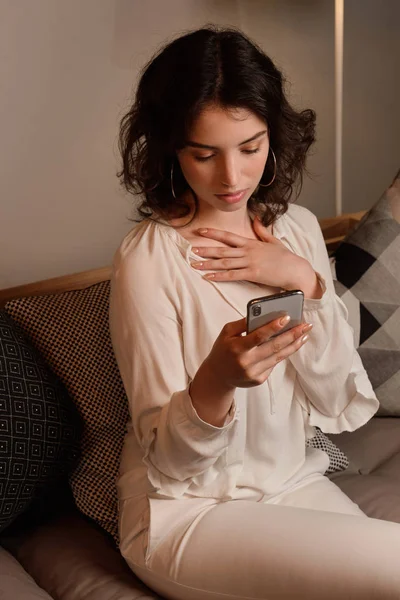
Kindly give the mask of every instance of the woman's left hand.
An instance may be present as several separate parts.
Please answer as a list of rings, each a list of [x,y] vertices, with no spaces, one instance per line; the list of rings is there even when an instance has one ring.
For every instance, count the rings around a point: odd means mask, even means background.
[[[193,267],[199,270],[210,270],[215,272],[206,274],[204,278],[216,281],[232,281],[245,280],[273,287],[288,289],[302,289],[307,297],[315,297],[319,284],[316,274],[309,262],[293,253],[279,240],[269,233],[257,216],[253,222],[253,228],[259,240],[250,239],[230,232],[210,228],[197,230],[200,235],[225,243],[229,247],[199,247],[193,248],[193,252],[207,261],[192,262]]]

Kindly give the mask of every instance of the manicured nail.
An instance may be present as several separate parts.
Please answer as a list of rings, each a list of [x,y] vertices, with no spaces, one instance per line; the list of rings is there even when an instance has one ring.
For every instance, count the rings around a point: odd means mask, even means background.
[[[302,333],[305,333],[311,330],[313,326],[314,325],[310,323],[306,325],[305,325],[302,330]]]
[[[207,274],[203,277],[207,279],[211,279],[215,278],[215,274],[211,273],[212,274]]]
[[[301,341],[303,342],[301,343],[305,343],[309,338],[309,335],[304,335],[306,336],[303,336]]]
[[[199,253],[199,248],[192,248],[192,251],[197,254]]]
[[[288,314],[280,319],[279,323],[282,327],[289,323],[290,319],[290,317]]]
[[[198,261],[194,262],[191,262],[191,266],[194,268],[201,268],[203,266],[203,262],[199,262]]]
[[[200,229],[197,231],[201,234],[207,233],[208,231],[208,229],[204,228],[206,229]]]

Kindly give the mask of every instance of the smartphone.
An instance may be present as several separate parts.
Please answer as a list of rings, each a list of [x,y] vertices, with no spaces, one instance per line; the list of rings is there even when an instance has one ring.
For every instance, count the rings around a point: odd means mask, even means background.
[[[282,316],[289,315],[291,319],[288,324],[271,337],[274,337],[302,323],[303,321],[303,311],[304,295],[301,290],[294,290],[263,297],[256,298],[248,302],[247,307],[247,334],[264,325]]]

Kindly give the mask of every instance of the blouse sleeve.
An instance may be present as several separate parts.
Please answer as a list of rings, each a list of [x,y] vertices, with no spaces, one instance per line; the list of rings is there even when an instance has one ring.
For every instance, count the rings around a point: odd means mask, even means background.
[[[335,293],[328,255],[322,233],[317,219],[312,215],[312,230],[308,232],[313,241],[310,261],[319,278],[323,291],[322,299],[304,299],[304,321],[314,324],[308,342],[289,359],[295,367],[300,385],[304,393],[299,401],[308,413],[310,426],[319,426],[325,433],[339,433],[343,431],[353,431],[367,422],[378,410],[379,404],[359,355],[354,346],[353,332],[347,320],[348,316],[347,310],[343,302]]]
[[[132,425],[137,439],[144,453],[144,462],[148,468],[148,476],[152,485],[168,497],[179,497],[201,476],[202,482],[214,480],[220,470],[218,462],[230,442],[237,417],[235,411],[227,424],[221,427],[216,427],[202,420],[193,407],[189,393],[190,382],[184,364],[182,328],[167,292],[161,285],[152,285],[149,265],[134,267],[126,265],[117,252],[114,259],[111,283],[110,308],[110,332],[115,355],[128,399]]]

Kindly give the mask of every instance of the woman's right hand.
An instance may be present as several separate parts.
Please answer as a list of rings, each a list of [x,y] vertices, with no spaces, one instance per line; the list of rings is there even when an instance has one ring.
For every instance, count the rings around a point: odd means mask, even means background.
[[[190,386],[190,394],[192,403],[198,414],[203,420],[215,426],[220,427],[225,424],[233,402],[234,392],[237,387],[246,388],[261,385],[269,376],[276,364],[298,351],[308,340],[307,332],[311,330],[312,325],[304,323],[274,337],[286,324],[278,319],[253,331],[249,335],[241,336],[246,330],[246,317],[237,321],[227,323],[220,332],[210,352],[198,370]]]
[[[287,358],[299,350],[308,340],[308,333],[313,325],[303,323],[279,335],[279,331],[289,322],[283,317],[256,329],[248,335],[242,336],[246,329],[246,318],[227,323],[222,329],[213,346],[211,351],[206,360],[208,367],[215,375],[222,382],[228,387],[238,387],[245,388],[257,386],[265,382],[271,373],[276,364]]]

